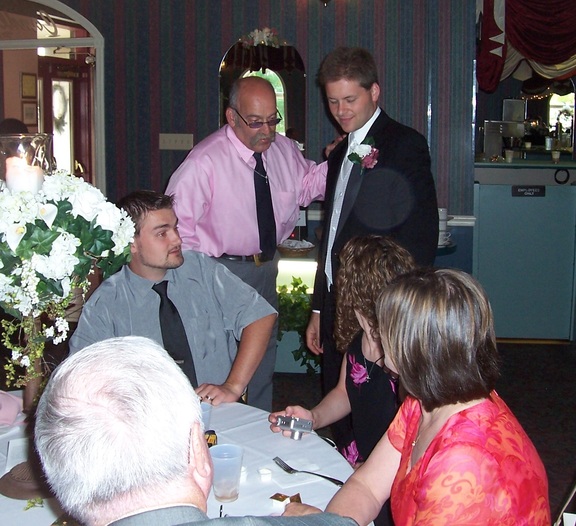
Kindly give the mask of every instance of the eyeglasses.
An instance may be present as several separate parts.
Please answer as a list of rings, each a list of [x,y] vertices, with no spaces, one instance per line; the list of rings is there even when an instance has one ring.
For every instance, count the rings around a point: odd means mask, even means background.
[[[277,126],[282,120],[282,116],[277,109],[278,116],[269,120],[265,122],[259,121],[249,122],[234,108],[232,108],[247,126],[252,129],[259,129],[266,125],[270,127]]]

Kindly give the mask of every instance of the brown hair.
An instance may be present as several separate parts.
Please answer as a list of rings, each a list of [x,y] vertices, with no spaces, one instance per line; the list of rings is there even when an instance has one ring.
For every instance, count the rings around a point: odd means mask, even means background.
[[[151,211],[169,209],[173,209],[174,203],[174,197],[150,190],[140,190],[131,193],[122,198],[118,203],[118,206],[126,211],[133,221],[135,225],[135,234],[138,235],[140,231],[142,221],[147,214]]]
[[[340,253],[340,260],[341,264],[336,277],[336,309],[335,336],[337,347],[341,352],[346,352],[352,340],[361,329],[355,314],[355,310],[362,314],[369,324],[374,338],[379,339],[376,312],[376,302],[383,288],[398,275],[411,271],[415,268],[414,260],[408,251],[389,238],[375,235],[350,238]]]
[[[375,61],[371,54],[365,49],[361,48],[339,47],[327,55],[322,62],[317,77],[318,84],[323,88],[330,82],[335,82],[342,79],[358,81],[364,89],[370,89],[374,83],[378,84],[378,73]]]
[[[396,369],[406,390],[421,402],[425,410],[429,411],[442,406],[486,397],[494,387],[499,374],[499,357],[496,345],[491,308],[487,297],[479,283],[463,271],[451,269],[429,268],[415,271],[399,278],[383,291],[378,301],[377,310],[383,349]]]

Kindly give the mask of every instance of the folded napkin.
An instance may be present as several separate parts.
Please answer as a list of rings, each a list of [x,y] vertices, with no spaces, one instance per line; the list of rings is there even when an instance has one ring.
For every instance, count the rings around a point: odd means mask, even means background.
[[[23,405],[22,399],[4,391],[0,391],[0,425],[10,425],[14,424],[19,413],[22,411]]]

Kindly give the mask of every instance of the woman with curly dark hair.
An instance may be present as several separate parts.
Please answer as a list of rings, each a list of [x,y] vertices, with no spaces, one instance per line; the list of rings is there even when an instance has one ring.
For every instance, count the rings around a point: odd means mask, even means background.
[[[319,404],[310,410],[297,406],[288,406],[285,410],[270,415],[271,429],[276,432],[281,430],[275,426],[277,415],[294,416],[312,420],[314,429],[325,427],[342,418],[351,415],[353,436],[351,442],[340,451],[355,468],[365,461],[392,421],[398,409],[397,378],[384,366],[384,355],[380,341],[376,312],[376,302],[384,287],[397,277],[414,269],[415,263],[410,253],[390,238],[374,235],[351,238],[339,254],[341,263],[336,280],[336,315],[335,336],[338,349],[345,354],[337,386],[325,396]],[[388,524],[377,520],[377,524]]]

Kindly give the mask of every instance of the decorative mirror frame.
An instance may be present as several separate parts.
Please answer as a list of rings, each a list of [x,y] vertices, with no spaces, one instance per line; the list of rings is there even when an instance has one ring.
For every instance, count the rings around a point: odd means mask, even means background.
[[[255,30],[247,36],[241,38],[228,49],[221,62],[219,70],[220,108],[219,114],[220,126],[226,124],[225,111],[227,107],[230,88],[234,80],[240,77],[246,70],[259,71],[262,67],[272,70],[281,78],[285,88],[287,113],[284,117],[288,126],[298,131],[299,141],[305,144],[306,138],[306,73],[303,61],[297,50],[285,41],[281,41],[272,30],[265,28],[261,31]],[[254,41],[246,39],[256,34],[265,36]]]

